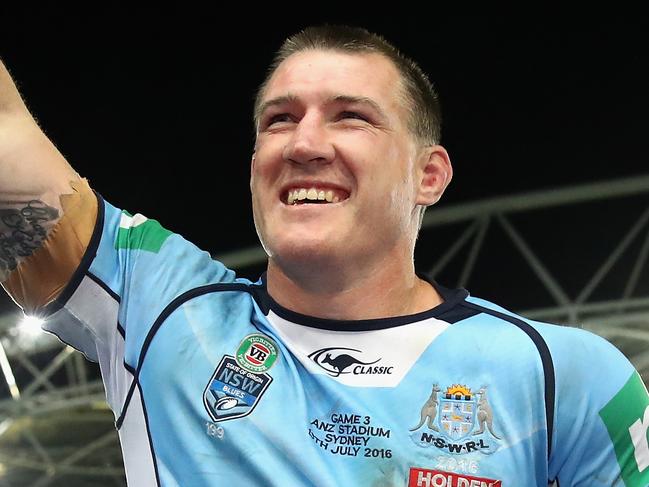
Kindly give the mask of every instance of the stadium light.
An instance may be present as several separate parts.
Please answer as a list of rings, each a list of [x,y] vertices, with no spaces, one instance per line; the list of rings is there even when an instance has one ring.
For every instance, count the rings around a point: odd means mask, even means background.
[[[42,319],[32,316],[25,315],[25,316],[18,325],[19,332],[23,337],[28,338],[34,339],[40,334],[41,330]]]

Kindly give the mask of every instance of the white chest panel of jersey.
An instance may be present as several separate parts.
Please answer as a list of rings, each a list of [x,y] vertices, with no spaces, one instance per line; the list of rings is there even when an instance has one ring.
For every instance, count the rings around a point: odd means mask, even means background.
[[[289,321],[270,311],[268,318],[283,342],[308,370],[315,374],[325,374],[341,384],[356,387],[393,387],[398,385],[433,340],[448,327],[449,323],[433,318],[402,326],[358,332],[335,331],[304,326]]]

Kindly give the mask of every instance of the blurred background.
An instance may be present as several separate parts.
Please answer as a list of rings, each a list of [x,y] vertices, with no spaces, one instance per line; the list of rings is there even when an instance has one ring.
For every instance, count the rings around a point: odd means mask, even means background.
[[[134,9],[88,15],[39,10],[22,16],[0,13],[0,53],[39,124],[72,165],[113,205],[156,219],[255,281],[265,266],[252,221],[248,181],[254,134],[251,118],[253,97],[274,51],[287,36],[308,25],[327,22],[360,25],[385,36],[426,71],[440,93],[444,115],[443,142],[454,164],[455,177],[442,201],[427,213],[417,250],[416,266],[448,287],[459,286],[531,318],[589,329],[613,342],[636,365],[646,383],[649,378],[649,279],[646,259],[649,246],[649,161],[647,154],[647,115],[649,111],[649,19],[637,17],[566,18],[534,17],[387,15],[302,15],[299,21],[262,15],[231,16],[212,10],[169,14]],[[97,366],[43,332],[3,293],[0,303],[0,486],[125,486],[113,414],[107,407]]]

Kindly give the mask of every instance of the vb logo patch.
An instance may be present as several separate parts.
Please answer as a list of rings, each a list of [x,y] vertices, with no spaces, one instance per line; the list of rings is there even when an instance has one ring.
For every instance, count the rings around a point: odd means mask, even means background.
[[[203,396],[204,404],[211,418],[215,421],[222,421],[239,418],[250,414],[261,398],[273,379],[267,372],[274,364],[278,357],[278,348],[274,341],[268,337],[260,334],[253,334],[244,338],[239,347],[235,356],[224,355],[211,378]]]
[[[267,337],[260,334],[254,334],[246,337],[240,345],[236,355],[236,361],[242,368],[256,374],[263,373],[272,367],[276,360],[278,355],[276,344]]]
[[[438,384],[433,384],[430,395],[421,408],[419,421],[417,425],[410,429],[412,438],[418,445],[426,447],[431,445],[452,454],[464,454],[478,451],[485,454],[492,454],[498,449],[500,437],[494,426],[494,414],[487,397],[487,386],[482,386],[476,393],[464,385],[453,385],[442,391]],[[425,430],[419,430],[425,425]]]

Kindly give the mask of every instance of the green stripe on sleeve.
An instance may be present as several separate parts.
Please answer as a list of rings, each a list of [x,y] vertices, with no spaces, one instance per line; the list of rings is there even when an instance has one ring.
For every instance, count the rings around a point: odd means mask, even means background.
[[[647,390],[638,373],[634,372],[626,383],[614,397],[600,410],[599,414],[605,424],[613,444],[618,463],[624,480],[627,487],[646,487],[649,483],[649,439],[647,435],[649,427],[649,397]]]
[[[120,226],[115,243],[115,249],[127,249],[147,251],[157,253],[163,244],[172,232],[162,227],[158,221],[150,219],[147,220],[135,226],[130,226],[127,228]]]

